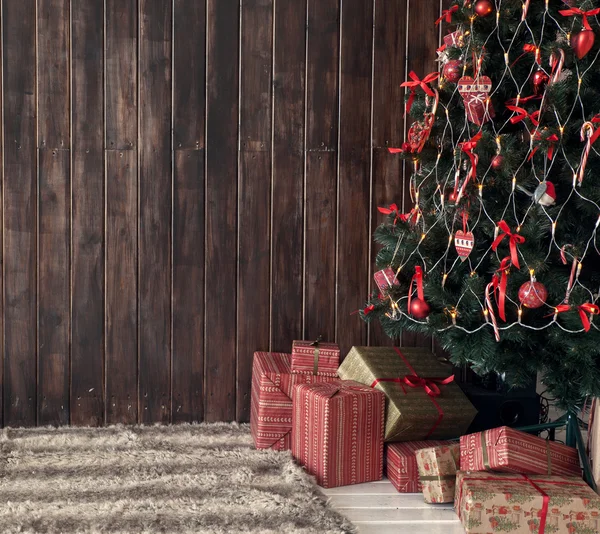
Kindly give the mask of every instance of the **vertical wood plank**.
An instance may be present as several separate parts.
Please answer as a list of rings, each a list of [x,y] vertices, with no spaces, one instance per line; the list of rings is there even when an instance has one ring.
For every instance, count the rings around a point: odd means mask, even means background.
[[[174,166],[173,243],[172,397],[172,419],[173,423],[199,421],[203,419],[204,333],[204,193],[205,186],[204,163],[206,21],[206,1],[190,0],[174,0],[173,58],[173,105]]]
[[[137,216],[138,212],[137,117],[137,45],[138,21],[136,0],[106,0],[105,101],[105,145],[107,149],[105,153],[106,176],[105,187],[106,232],[105,241],[105,267],[106,271],[105,290],[105,388],[106,424],[138,422],[138,382],[137,281],[138,247]],[[114,150],[118,147],[124,150]]]
[[[306,49],[306,0],[296,0],[292,2],[275,2],[274,99],[273,169],[272,244],[272,283],[271,310],[272,350],[290,352],[292,340],[302,338],[303,284],[303,219],[304,175],[304,113]]]
[[[335,335],[335,269],[337,196],[338,99],[339,38],[340,0],[308,0],[308,22],[306,111],[307,111],[306,151],[305,266],[305,338],[316,339],[319,335],[328,340],[333,340]]]
[[[374,72],[373,117],[373,200],[371,214],[371,228],[373,233],[379,224],[383,223],[384,217],[377,211],[377,207],[394,203],[402,205],[403,188],[402,183],[402,163],[400,158],[389,153],[387,148],[401,146],[404,139],[404,94],[400,84],[405,80],[406,24],[407,6],[406,1],[396,2],[388,2],[384,0],[375,0]],[[395,342],[385,334],[378,321],[370,324],[370,345],[389,345]],[[372,250],[372,274],[376,269],[375,261],[379,246],[373,243]],[[371,277],[370,288],[376,287]]]
[[[2,15],[4,104],[3,122],[4,132],[4,252],[4,418],[3,423],[7,426],[30,426],[36,424],[36,379],[37,375],[36,344],[37,327],[36,312],[37,300],[36,285],[37,231],[36,124],[36,0],[23,0],[16,2],[4,2]]]
[[[340,92],[340,130],[342,134],[340,142],[339,165],[339,203],[338,252],[337,337],[343,354],[354,345],[365,345],[367,340],[367,328],[357,317],[349,315],[360,306],[368,292],[367,276],[370,262],[369,251],[369,224],[371,184],[370,168],[371,152],[371,108],[373,13],[373,1],[349,2],[342,1],[341,69]]]
[[[235,418],[236,321],[237,251],[237,161],[236,154],[238,130],[238,92],[239,0],[207,0],[207,76],[206,201],[206,262],[205,271],[207,292],[205,298],[205,420],[210,421],[229,421]]]
[[[238,421],[248,421],[250,416],[250,394],[253,351],[269,349],[270,261],[270,246],[271,144],[273,0],[245,0],[242,4],[241,24],[240,137],[239,193],[238,209],[242,216],[239,231],[239,273],[237,323],[238,327],[237,348],[236,416]]]
[[[103,52],[104,25],[97,22],[104,19],[104,0],[72,0],[71,6],[72,106],[72,203],[71,356],[71,425],[100,426],[104,421],[104,386],[103,382],[104,352],[104,126]]]
[[[171,162],[171,66],[172,0],[140,0],[139,84],[140,106],[139,233],[139,388],[140,422],[169,422],[171,411],[171,238],[172,183]]]
[[[440,1],[422,2],[418,0],[409,0],[409,28],[419,28],[419,32],[411,32],[408,42],[407,55],[408,59],[407,72],[414,71],[421,77],[438,69],[435,61],[436,57],[435,51],[438,45],[439,37],[439,31],[435,23],[440,11]],[[403,332],[401,342],[402,346],[415,346],[432,348],[432,339],[426,336],[409,332]],[[407,167],[405,175],[404,188],[404,211],[411,210],[410,189],[410,171]]]

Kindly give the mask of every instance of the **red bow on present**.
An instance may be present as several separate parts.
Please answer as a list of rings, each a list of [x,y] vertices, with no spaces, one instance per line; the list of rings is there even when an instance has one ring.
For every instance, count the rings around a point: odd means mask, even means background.
[[[436,80],[439,76],[439,72],[433,72],[425,76],[422,80],[417,77],[416,72],[412,71],[408,74],[412,81],[402,82],[401,87],[408,87],[412,91],[406,105],[406,113],[409,113],[415,98],[416,88],[419,87],[430,97],[435,97],[434,91],[430,88],[428,84]]]
[[[514,112],[518,113],[518,115],[511,118],[510,121],[513,125],[528,118],[530,119],[535,126],[539,126],[539,121],[538,119],[540,114],[539,110],[534,112],[533,114],[529,114],[525,109],[520,107],[511,105],[507,105],[506,108]]]
[[[452,20],[452,15],[456,12],[458,11],[458,5],[453,5],[450,9],[444,10],[442,11],[442,15],[436,20],[435,24],[438,25],[445,19],[445,21],[449,24],[451,24]]]
[[[429,397],[437,397],[441,395],[441,391],[437,384],[446,385],[454,381],[454,374],[444,379],[438,378],[424,378],[417,375],[405,375],[402,380],[405,384],[412,388],[417,388],[422,387]]]
[[[592,30],[592,29],[587,18],[589,16],[594,16],[600,14],[600,8],[593,9],[588,11],[584,11],[576,7],[572,8],[567,10],[560,10],[559,13],[564,16],[571,16],[580,15],[584,18],[582,19],[583,25],[586,30]]]
[[[525,238],[517,233],[513,234],[510,229],[507,223],[503,220],[498,223],[498,227],[503,233],[496,237],[491,247],[493,251],[496,251],[499,245],[505,237],[509,237],[509,242],[511,263],[518,269],[520,269],[519,261],[518,258],[517,245],[525,242]]]
[[[555,147],[555,143],[559,141],[557,134],[553,134],[548,137],[545,140],[549,142],[547,153],[547,159],[552,160],[554,152]],[[535,140],[539,141],[543,141],[541,134],[537,129],[534,136]],[[539,147],[536,146],[532,151],[528,157],[528,162],[533,158]]]

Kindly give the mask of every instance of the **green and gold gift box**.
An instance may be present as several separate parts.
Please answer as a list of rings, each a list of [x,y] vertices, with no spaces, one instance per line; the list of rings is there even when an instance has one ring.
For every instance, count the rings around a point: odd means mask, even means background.
[[[338,369],[339,376],[345,380],[353,380],[381,390],[385,393],[387,400],[385,442],[456,438],[465,433],[476,414],[476,410],[455,382],[449,366],[439,361],[433,353],[421,348],[375,347],[353,347]]]

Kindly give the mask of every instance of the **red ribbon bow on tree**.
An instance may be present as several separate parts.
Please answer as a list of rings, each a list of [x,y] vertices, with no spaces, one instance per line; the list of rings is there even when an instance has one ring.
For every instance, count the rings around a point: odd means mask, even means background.
[[[507,223],[503,220],[498,223],[498,227],[503,233],[497,236],[492,245],[492,250],[496,251],[499,245],[505,237],[509,237],[509,243],[511,263],[518,269],[520,269],[518,256],[517,245],[525,242],[525,238],[517,233],[513,234],[510,229]]]
[[[366,317],[368,315],[375,310],[375,305],[371,304],[369,305],[363,309],[363,313]]]
[[[600,315],[600,307],[597,305],[589,303],[585,303],[577,307],[584,330],[588,333],[591,328],[591,323],[589,318],[587,314],[594,315]],[[565,312],[569,311],[572,309],[570,305],[566,304],[561,304],[555,307],[555,315]]]
[[[549,142],[547,153],[547,159],[552,160],[554,152],[556,142],[560,141],[556,134],[553,134],[549,136],[544,140]],[[540,133],[537,129],[533,138],[537,141],[544,141]],[[533,158],[539,147],[537,145],[532,151],[528,157],[528,162]]]
[[[468,182],[472,179],[476,179],[477,172],[478,156],[477,154],[473,153],[473,151],[477,146],[478,141],[482,138],[482,133],[480,130],[475,136],[468,141],[460,143],[459,145],[461,149],[469,158],[471,163],[471,167],[469,173],[460,190],[457,197],[457,203],[462,198],[465,189]]]
[[[388,152],[392,154],[401,153],[405,153],[412,152],[411,146],[408,142],[404,142],[401,148],[388,148]]]
[[[435,25],[439,25],[444,19],[449,24],[451,24],[452,20],[452,15],[458,11],[458,5],[453,5],[450,9],[444,10],[442,12],[441,16],[436,20]]]
[[[378,211],[383,214],[388,215],[395,214],[394,225],[395,225],[397,221],[400,217],[399,209],[397,205],[398,204],[392,203],[394,204],[391,204],[387,207],[378,207]]]
[[[513,125],[528,118],[529,118],[535,127],[539,126],[539,120],[538,120],[540,112],[538,110],[531,114],[529,114],[527,110],[518,106],[508,105],[507,104],[506,108],[514,112],[518,113],[518,115],[511,118],[510,121]]]
[[[409,113],[415,98],[417,87],[420,87],[429,97],[435,97],[434,91],[430,88],[428,84],[436,80],[439,76],[439,72],[433,72],[427,75],[421,80],[413,70],[408,74],[412,81],[402,82],[401,87],[408,87],[412,91],[406,105],[406,113]]]
[[[583,18],[583,25],[586,30],[592,30],[592,29],[587,18],[589,16],[594,16],[600,14],[600,8],[593,9],[588,11],[584,11],[576,7],[574,7],[567,10],[560,10],[559,13],[564,16],[568,17],[569,16],[581,15]]]

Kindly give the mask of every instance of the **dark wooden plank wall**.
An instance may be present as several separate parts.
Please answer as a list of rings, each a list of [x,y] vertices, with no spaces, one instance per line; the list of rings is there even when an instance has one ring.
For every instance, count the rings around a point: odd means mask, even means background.
[[[12,426],[249,420],[251,356],[255,349],[289,351],[293,338],[335,338],[346,352],[353,343],[432,345],[430,340],[410,336],[390,341],[376,325],[368,328],[353,313],[371,290],[376,251],[370,236],[382,219],[375,206],[393,202],[410,207],[401,163],[386,150],[403,142],[406,129],[401,84],[410,69],[422,75],[436,68],[434,61],[440,35],[433,22],[440,12],[440,1],[400,0],[23,0],[1,2],[1,158],[2,162],[0,316],[2,322],[1,425]]]

